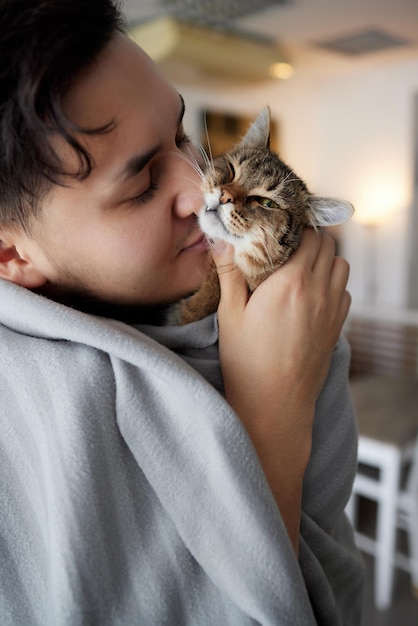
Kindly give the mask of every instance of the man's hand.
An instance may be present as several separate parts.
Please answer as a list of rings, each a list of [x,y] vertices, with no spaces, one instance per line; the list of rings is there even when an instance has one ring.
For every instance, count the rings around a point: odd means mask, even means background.
[[[299,247],[289,260],[265,281],[249,296],[245,280],[233,263],[233,251],[229,248],[220,249],[215,245],[213,252],[221,287],[221,298],[218,311],[220,358],[227,399],[242,420],[253,442],[296,549],[299,531],[300,503],[303,475],[310,456],[311,436],[315,404],[328,372],[331,356],[350,306],[351,299],[346,289],[349,270],[346,260],[335,256],[335,244],[328,235],[306,229]]]

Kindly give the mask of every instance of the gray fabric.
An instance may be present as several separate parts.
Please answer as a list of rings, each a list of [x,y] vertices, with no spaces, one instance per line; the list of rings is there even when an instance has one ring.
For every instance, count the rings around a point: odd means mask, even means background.
[[[223,626],[268,625],[358,625],[362,568],[343,510],[350,492],[356,457],[356,433],[347,386],[347,346],[342,340],[334,354],[331,372],[318,406],[314,429],[314,449],[305,479],[300,564],[295,559],[282,521],[247,434],[221,395],[195,369],[202,365],[202,372],[222,389],[216,353],[216,317],[212,317],[183,329],[146,329],[148,335],[121,323],[85,315],[0,280],[0,503],[0,622],[2,626],[153,625]]]

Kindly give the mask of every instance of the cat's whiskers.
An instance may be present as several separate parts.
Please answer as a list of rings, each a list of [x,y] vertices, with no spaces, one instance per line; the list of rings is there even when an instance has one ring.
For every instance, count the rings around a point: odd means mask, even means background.
[[[203,179],[204,174],[202,169],[192,152],[190,152],[191,158],[186,155],[180,152],[176,152],[172,151],[171,154],[175,155],[188,163],[191,167],[198,175],[200,179]]]
[[[196,193],[194,194],[202,196],[201,187],[200,183],[193,179],[186,176],[182,177],[187,181],[191,183],[197,187],[199,189],[195,191],[190,192],[192,193]]]
[[[264,225],[260,224],[258,226],[260,230],[264,231],[266,236],[263,241],[262,244],[265,252],[266,258],[273,272],[275,268],[274,263],[272,258],[267,247],[267,239],[275,239],[275,233],[273,227],[269,225],[268,227]]]
[[[207,155],[202,145],[198,142],[194,142],[193,147],[198,150],[206,167],[211,166]],[[200,171],[203,178],[204,171],[196,157],[190,145],[187,146],[187,150],[192,160],[196,164]]]
[[[211,147],[209,134],[208,132],[207,119],[205,114],[204,119],[204,123],[206,139],[209,154],[207,154],[203,147],[204,146],[200,146],[202,155],[204,155],[204,158],[210,172],[214,173],[213,159],[213,155]]]
[[[206,170],[212,173],[214,172],[213,162],[212,161],[212,157],[208,155],[202,144],[196,142],[194,145],[199,151],[205,164],[206,168]]]

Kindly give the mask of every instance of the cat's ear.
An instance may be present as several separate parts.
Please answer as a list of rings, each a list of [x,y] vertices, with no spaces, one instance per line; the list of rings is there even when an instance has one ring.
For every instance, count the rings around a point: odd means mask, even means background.
[[[270,108],[266,106],[251,125],[248,131],[242,140],[239,145],[242,147],[261,148],[268,148],[270,143]]]
[[[352,216],[354,212],[354,208],[352,204],[344,200],[333,198],[316,196],[312,195],[308,200],[311,216],[311,226],[323,227],[341,224],[349,220]]]

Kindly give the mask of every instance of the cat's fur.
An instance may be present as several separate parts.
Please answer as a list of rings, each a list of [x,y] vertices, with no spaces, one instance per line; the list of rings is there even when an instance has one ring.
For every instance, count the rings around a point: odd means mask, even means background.
[[[269,148],[270,112],[267,106],[251,126],[242,141],[229,152],[213,160],[203,178],[202,186],[205,204],[200,213],[199,220],[201,228],[209,239],[221,239],[233,245],[235,250],[235,262],[246,278],[250,292],[254,291],[259,284],[286,261],[298,245],[304,227],[319,227],[339,224],[350,218],[353,212],[353,206],[346,201],[315,196],[309,192],[304,182]],[[219,283],[215,267],[212,262],[201,288],[193,295],[182,300],[171,308],[168,323],[183,324],[200,319],[217,310],[220,294]]]

